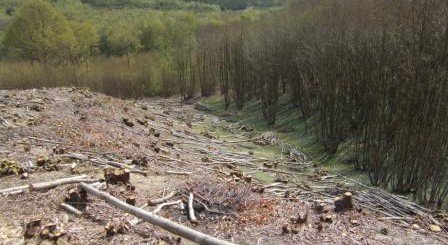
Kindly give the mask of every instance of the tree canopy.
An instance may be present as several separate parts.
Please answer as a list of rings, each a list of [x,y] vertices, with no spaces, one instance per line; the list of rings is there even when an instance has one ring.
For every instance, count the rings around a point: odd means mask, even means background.
[[[90,25],[86,24],[82,24],[70,23],[61,12],[60,12],[47,1],[43,0],[29,0],[21,6],[18,14],[8,28],[4,41],[5,52],[14,57],[45,63],[59,64],[69,60],[75,63],[83,61],[86,57],[90,55],[92,48],[97,41],[96,33]]]

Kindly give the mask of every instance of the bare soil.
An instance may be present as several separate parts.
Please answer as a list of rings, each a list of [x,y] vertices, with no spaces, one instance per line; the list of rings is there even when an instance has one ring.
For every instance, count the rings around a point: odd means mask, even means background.
[[[24,172],[30,175],[23,180],[20,173],[0,175],[0,189],[85,174],[92,178],[103,178],[103,169],[94,162],[118,162],[146,172],[147,176],[131,173],[130,185],[107,185],[104,190],[123,200],[130,195],[136,196],[136,206],[142,206],[149,200],[162,197],[173,191],[179,192],[171,201],[180,200],[186,201],[186,195],[192,191],[196,197],[195,208],[199,222],[190,222],[185,211],[176,206],[167,207],[157,214],[208,234],[239,244],[448,244],[446,228],[443,218],[437,219],[421,214],[411,214],[398,217],[387,216],[389,208],[380,203],[363,202],[361,198],[354,198],[355,208],[344,212],[334,212],[333,198],[347,191],[351,191],[355,197],[362,197],[363,188],[324,171],[311,161],[285,155],[280,158],[266,157],[259,141],[252,141],[232,131],[226,137],[204,129],[216,127],[229,128],[229,123],[218,121],[193,104],[179,103],[177,99],[161,99],[123,100],[76,88],[51,89],[15,91],[0,91],[0,160],[17,161]],[[21,194],[0,196],[0,244],[179,244],[192,244],[150,224],[142,222],[122,234],[106,236],[105,225],[112,223],[124,223],[135,218],[92,196],[88,197],[87,207],[81,217],[77,217],[60,208],[60,204],[73,184],[61,186],[52,189]],[[67,234],[56,242],[38,238],[24,239],[24,224],[37,219],[57,224]],[[37,166],[36,162],[38,157],[46,157],[57,164],[59,170],[53,171]],[[431,231],[432,222],[437,222],[441,232]],[[314,210],[318,202],[325,207],[323,212]],[[308,216],[303,222],[292,222],[299,217]],[[149,212],[156,207],[144,207]]]

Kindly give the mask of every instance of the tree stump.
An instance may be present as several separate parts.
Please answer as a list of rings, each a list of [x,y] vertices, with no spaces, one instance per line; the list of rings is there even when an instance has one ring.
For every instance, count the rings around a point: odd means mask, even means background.
[[[85,190],[77,187],[78,188],[73,188],[68,191],[68,195],[65,197],[64,202],[78,209],[82,210],[86,208],[87,204],[87,194]]]
[[[119,183],[125,184],[129,182],[130,180],[130,173],[129,169],[109,168],[105,168],[104,171],[104,177],[106,182],[110,184],[121,184]]]
[[[134,195],[129,195],[131,196],[127,196],[126,199],[126,203],[131,205],[134,206],[136,205],[136,199]]]
[[[125,125],[129,127],[133,127],[134,125],[134,124],[131,120],[127,118],[123,118],[122,120]]]
[[[342,196],[335,198],[334,203],[335,207],[335,211],[338,212],[353,209],[352,194],[351,192],[347,192],[342,195]]]
[[[129,225],[124,222],[120,221],[121,222],[113,222],[109,223],[104,227],[106,231],[106,237],[110,237],[115,235],[118,234],[123,234],[127,233],[130,229]]]

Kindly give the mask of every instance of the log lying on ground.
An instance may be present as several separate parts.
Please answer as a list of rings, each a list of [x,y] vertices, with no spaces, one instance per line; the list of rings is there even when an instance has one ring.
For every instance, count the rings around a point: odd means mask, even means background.
[[[23,191],[28,189],[29,187],[29,185],[23,185],[21,186],[13,187],[0,190],[0,194],[15,194],[22,193]]]
[[[205,234],[195,230],[188,227],[183,226],[165,218],[163,218],[141,209],[130,205],[114,197],[107,193],[98,190],[84,183],[82,183],[79,185],[89,193],[98,197],[104,200],[111,205],[120,209],[126,212],[136,216],[145,221],[162,228],[172,233],[197,243],[199,244],[214,245],[230,245],[234,244]]]
[[[98,182],[100,180],[96,179],[84,179],[88,176],[83,175],[85,176],[78,176],[69,178],[65,178],[47,182],[43,182],[31,184],[29,186],[29,192],[33,191],[47,189],[56,187],[61,185],[79,183],[81,182],[90,183]]]
[[[69,212],[77,216],[82,216],[83,213],[79,210],[72,206],[66,203],[61,203],[60,206]]]
[[[17,194],[26,192],[28,190],[36,190],[55,187],[59,185],[69,184],[73,183],[77,183],[82,181],[91,182],[96,182],[99,180],[87,180],[87,175],[82,175],[78,176],[66,178],[63,178],[58,180],[47,182],[43,182],[26,185],[18,186],[0,190],[0,194]]]

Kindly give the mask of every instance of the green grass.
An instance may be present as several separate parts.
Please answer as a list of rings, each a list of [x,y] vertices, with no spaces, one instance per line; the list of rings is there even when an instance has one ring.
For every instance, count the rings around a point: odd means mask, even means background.
[[[368,184],[369,182],[368,176],[364,173],[354,170],[352,165],[343,163],[340,161],[351,154],[352,148],[349,141],[343,144],[341,144],[336,154],[332,155],[327,153],[322,145],[318,143],[315,132],[316,118],[303,119],[300,114],[299,110],[290,103],[289,96],[282,96],[279,101],[279,110],[275,126],[270,126],[266,124],[259,101],[252,101],[247,103],[241,111],[237,110],[234,103],[226,110],[221,96],[216,95],[203,100],[203,103],[210,109],[212,114],[229,123],[241,122],[247,124],[255,129],[254,135],[269,131],[274,131],[285,142],[295,147],[305,154],[315,162],[319,163],[322,168],[333,174],[340,174]],[[281,152],[277,146],[258,146],[252,143],[244,144],[244,146],[253,148],[255,154],[268,158],[280,157]],[[213,129],[213,134],[219,137],[229,137],[229,133],[222,130],[219,128]],[[270,179],[263,176],[254,176],[269,181]],[[203,125],[201,130],[207,130],[207,125]]]

